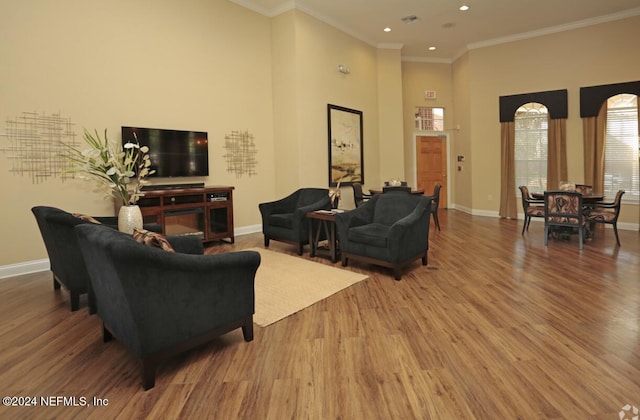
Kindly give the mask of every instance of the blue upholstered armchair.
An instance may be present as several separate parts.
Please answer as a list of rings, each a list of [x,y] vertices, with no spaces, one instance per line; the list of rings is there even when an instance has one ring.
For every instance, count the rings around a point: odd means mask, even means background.
[[[297,246],[298,255],[302,255],[304,245],[309,243],[308,222],[305,217],[306,213],[322,209],[331,210],[331,204],[328,189],[316,188],[302,188],[282,199],[276,201],[258,204],[261,213],[265,247],[268,247],[271,239],[293,244]]]
[[[353,259],[392,268],[396,280],[400,280],[403,266],[421,257],[423,265],[427,265],[428,259],[430,217],[432,197],[396,193],[375,195],[367,202],[353,210],[335,215],[335,219],[341,251],[342,265],[347,267],[349,259]]]
[[[199,238],[185,237],[200,242],[200,252],[196,254],[171,252],[137,242],[129,235],[95,224],[86,224],[75,228],[84,257],[89,263],[87,267],[98,304],[97,313],[103,322],[103,341],[108,341],[114,336],[126,347],[142,359],[142,377],[144,390],[154,387],[156,366],[162,360],[207,342],[220,335],[241,327],[245,341],[253,340],[253,317],[255,305],[254,280],[260,261],[260,254],[252,250],[204,256]]]
[[[92,219],[113,229],[117,229],[117,217],[91,217],[83,215],[69,213],[58,208],[46,206],[36,206],[31,209],[37,221],[49,259],[51,270],[53,274],[53,285],[56,290],[62,286],[69,291],[71,312],[79,308],[80,295],[88,293],[89,314],[96,313],[96,303],[90,285],[89,278],[84,260],[77,242],[74,227],[81,224],[91,224],[96,223],[86,219]],[[162,226],[155,224],[145,226],[148,230],[160,231]]]

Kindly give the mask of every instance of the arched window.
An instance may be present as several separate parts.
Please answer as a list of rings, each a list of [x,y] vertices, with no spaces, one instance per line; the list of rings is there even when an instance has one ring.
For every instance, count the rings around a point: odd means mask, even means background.
[[[538,102],[532,102],[520,106],[516,111],[514,120],[515,130],[515,170],[516,186],[526,185],[531,191],[544,191],[547,186],[548,118],[548,108]]]
[[[640,195],[639,191],[640,183],[640,176],[638,126],[638,96],[630,94],[620,94],[610,97],[607,101],[607,117],[606,128],[604,178],[604,192],[606,197],[613,198],[618,190],[626,190],[623,201],[639,203]]]

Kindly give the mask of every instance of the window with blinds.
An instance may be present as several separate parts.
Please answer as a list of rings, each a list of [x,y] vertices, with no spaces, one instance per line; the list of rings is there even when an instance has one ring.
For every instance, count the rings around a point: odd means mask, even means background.
[[[617,191],[621,189],[627,191],[623,197],[623,202],[640,203],[640,174],[638,124],[638,96],[629,94],[621,94],[609,98],[607,102],[607,115],[605,149],[605,159],[604,194],[609,199],[613,199]]]
[[[517,109],[514,120],[515,130],[515,168],[516,188],[524,184],[532,192],[545,190],[547,185],[548,118],[548,110],[543,104],[533,102],[521,106]],[[519,188],[515,194],[520,195]]]
[[[421,107],[417,107],[415,114],[415,131],[444,131],[444,108]]]

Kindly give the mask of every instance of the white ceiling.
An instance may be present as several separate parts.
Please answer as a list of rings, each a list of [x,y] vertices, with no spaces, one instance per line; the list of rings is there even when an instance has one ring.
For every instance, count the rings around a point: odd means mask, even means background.
[[[292,9],[300,10],[353,36],[373,46],[385,48],[401,48],[403,59],[450,62],[469,49],[611,21],[640,14],[640,0],[428,0],[229,0],[266,16],[273,17]],[[408,24],[401,22],[402,17],[416,15],[419,20]],[[466,13],[457,9],[464,3],[471,7]],[[436,46],[436,51],[428,51],[428,46]],[[388,26],[392,31],[387,33],[382,30]]]

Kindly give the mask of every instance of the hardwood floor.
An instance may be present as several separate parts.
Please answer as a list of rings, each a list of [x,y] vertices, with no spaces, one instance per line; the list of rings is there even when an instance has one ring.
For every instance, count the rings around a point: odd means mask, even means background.
[[[558,419],[616,419],[624,405],[640,406],[640,233],[620,230],[621,248],[617,248],[612,230],[599,227],[595,238],[578,251],[577,238],[549,241],[549,247],[543,245],[543,224],[534,221],[526,235],[520,235],[522,221],[502,220],[445,210],[440,213],[441,232],[432,229],[428,267],[416,261],[397,283],[388,269],[354,263],[346,269],[369,274],[369,278],[267,328],[255,327],[255,340],[246,344],[239,329],[210,344],[163,363],[158,370],[155,388],[146,392],[142,390],[138,361],[115,340],[103,344],[100,319],[87,313],[86,296],[81,299],[81,310],[70,313],[67,292],[53,290],[49,272],[0,280],[0,382],[3,396],[41,397],[63,405],[56,397],[86,397],[89,407],[0,407],[0,418],[96,418],[327,419]],[[213,245],[207,252],[218,253],[263,245],[261,233],[236,238],[236,244]],[[295,247],[272,241],[270,249],[294,255]],[[92,406],[94,397],[108,401],[108,405]],[[331,265],[327,258],[317,257],[312,260]]]

